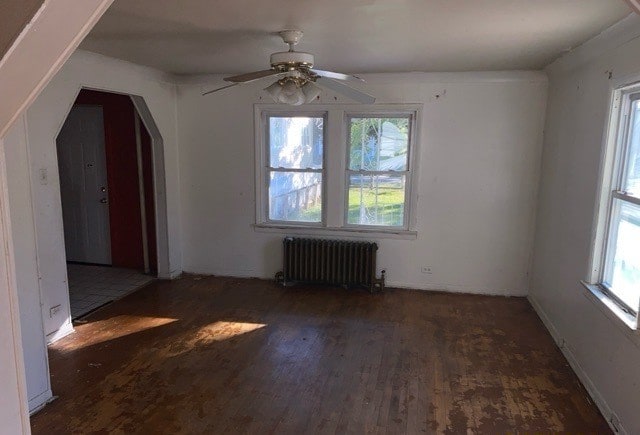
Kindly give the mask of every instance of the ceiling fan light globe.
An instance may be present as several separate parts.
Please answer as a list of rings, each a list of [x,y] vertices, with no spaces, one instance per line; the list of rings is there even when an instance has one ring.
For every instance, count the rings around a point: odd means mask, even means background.
[[[282,93],[282,87],[278,81],[277,81],[272,84],[266,88],[264,89],[275,102],[279,102],[279,99]]]
[[[306,103],[310,103],[320,96],[321,88],[313,83],[314,82],[309,81],[302,87],[302,91],[304,95]]]
[[[297,106],[304,104],[305,100],[304,94],[302,92],[299,88],[296,88],[296,91],[292,93],[287,93],[283,92],[279,98],[279,102],[289,105]]]
[[[282,86],[282,94],[289,96],[292,96],[297,94],[299,90],[299,88],[295,81],[291,80],[287,80]]]

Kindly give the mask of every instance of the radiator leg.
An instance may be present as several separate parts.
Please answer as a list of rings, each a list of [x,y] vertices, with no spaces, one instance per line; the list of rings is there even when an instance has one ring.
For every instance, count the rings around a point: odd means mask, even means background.
[[[383,292],[385,288],[385,282],[386,270],[382,270],[381,273],[381,278],[379,279],[375,279],[372,283],[370,287],[370,292],[373,293],[375,287],[378,287],[378,292]]]
[[[283,284],[284,286],[284,274],[282,271],[275,273],[275,282],[279,284]]]

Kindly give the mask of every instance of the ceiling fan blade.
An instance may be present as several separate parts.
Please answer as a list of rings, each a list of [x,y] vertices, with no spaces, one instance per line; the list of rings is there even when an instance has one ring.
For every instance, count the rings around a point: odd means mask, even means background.
[[[329,78],[337,80],[350,81],[357,81],[364,82],[365,80],[357,76],[338,73],[334,72],[315,69],[310,69],[310,72],[318,76],[323,77]]]
[[[218,88],[205,92],[201,95],[203,96],[219,91],[238,85],[240,83],[234,83],[229,85],[228,85]]]
[[[239,75],[224,78],[225,81],[237,83],[242,83],[249,82],[263,78],[275,75],[282,74],[282,72],[274,69],[269,69],[267,70],[257,71]]]
[[[362,92],[333,79],[324,77],[319,77],[316,81],[316,83],[329,89],[332,90],[360,103],[367,104],[373,104],[376,99],[372,96],[366,93]]]

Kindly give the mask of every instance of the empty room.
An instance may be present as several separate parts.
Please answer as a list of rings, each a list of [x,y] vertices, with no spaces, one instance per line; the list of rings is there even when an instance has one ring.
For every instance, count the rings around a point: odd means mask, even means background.
[[[640,218],[640,2],[636,0],[415,0],[293,1],[129,0],[0,0],[0,303],[0,434],[138,433],[197,434],[640,433]]]

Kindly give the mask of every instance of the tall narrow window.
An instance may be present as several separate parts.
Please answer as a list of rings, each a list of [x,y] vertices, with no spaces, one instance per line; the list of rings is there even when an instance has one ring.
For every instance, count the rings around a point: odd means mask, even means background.
[[[604,257],[604,264],[601,284],[612,297],[626,310],[637,316],[640,305],[640,92],[623,94],[621,101],[621,115],[618,119],[618,135],[611,191],[609,202],[609,222]]]
[[[412,116],[367,116],[348,116],[348,146],[347,189],[346,196],[347,206],[345,211],[347,225],[392,227],[407,228],[408,183],[410,179],[410,170],[409,161],[412,121]]]
[[[284,116],[268,115],[267,120],[267,151],[268,215],[269,221],[320,224],[322,220],[322,208],[324,125],[324,116]]]

